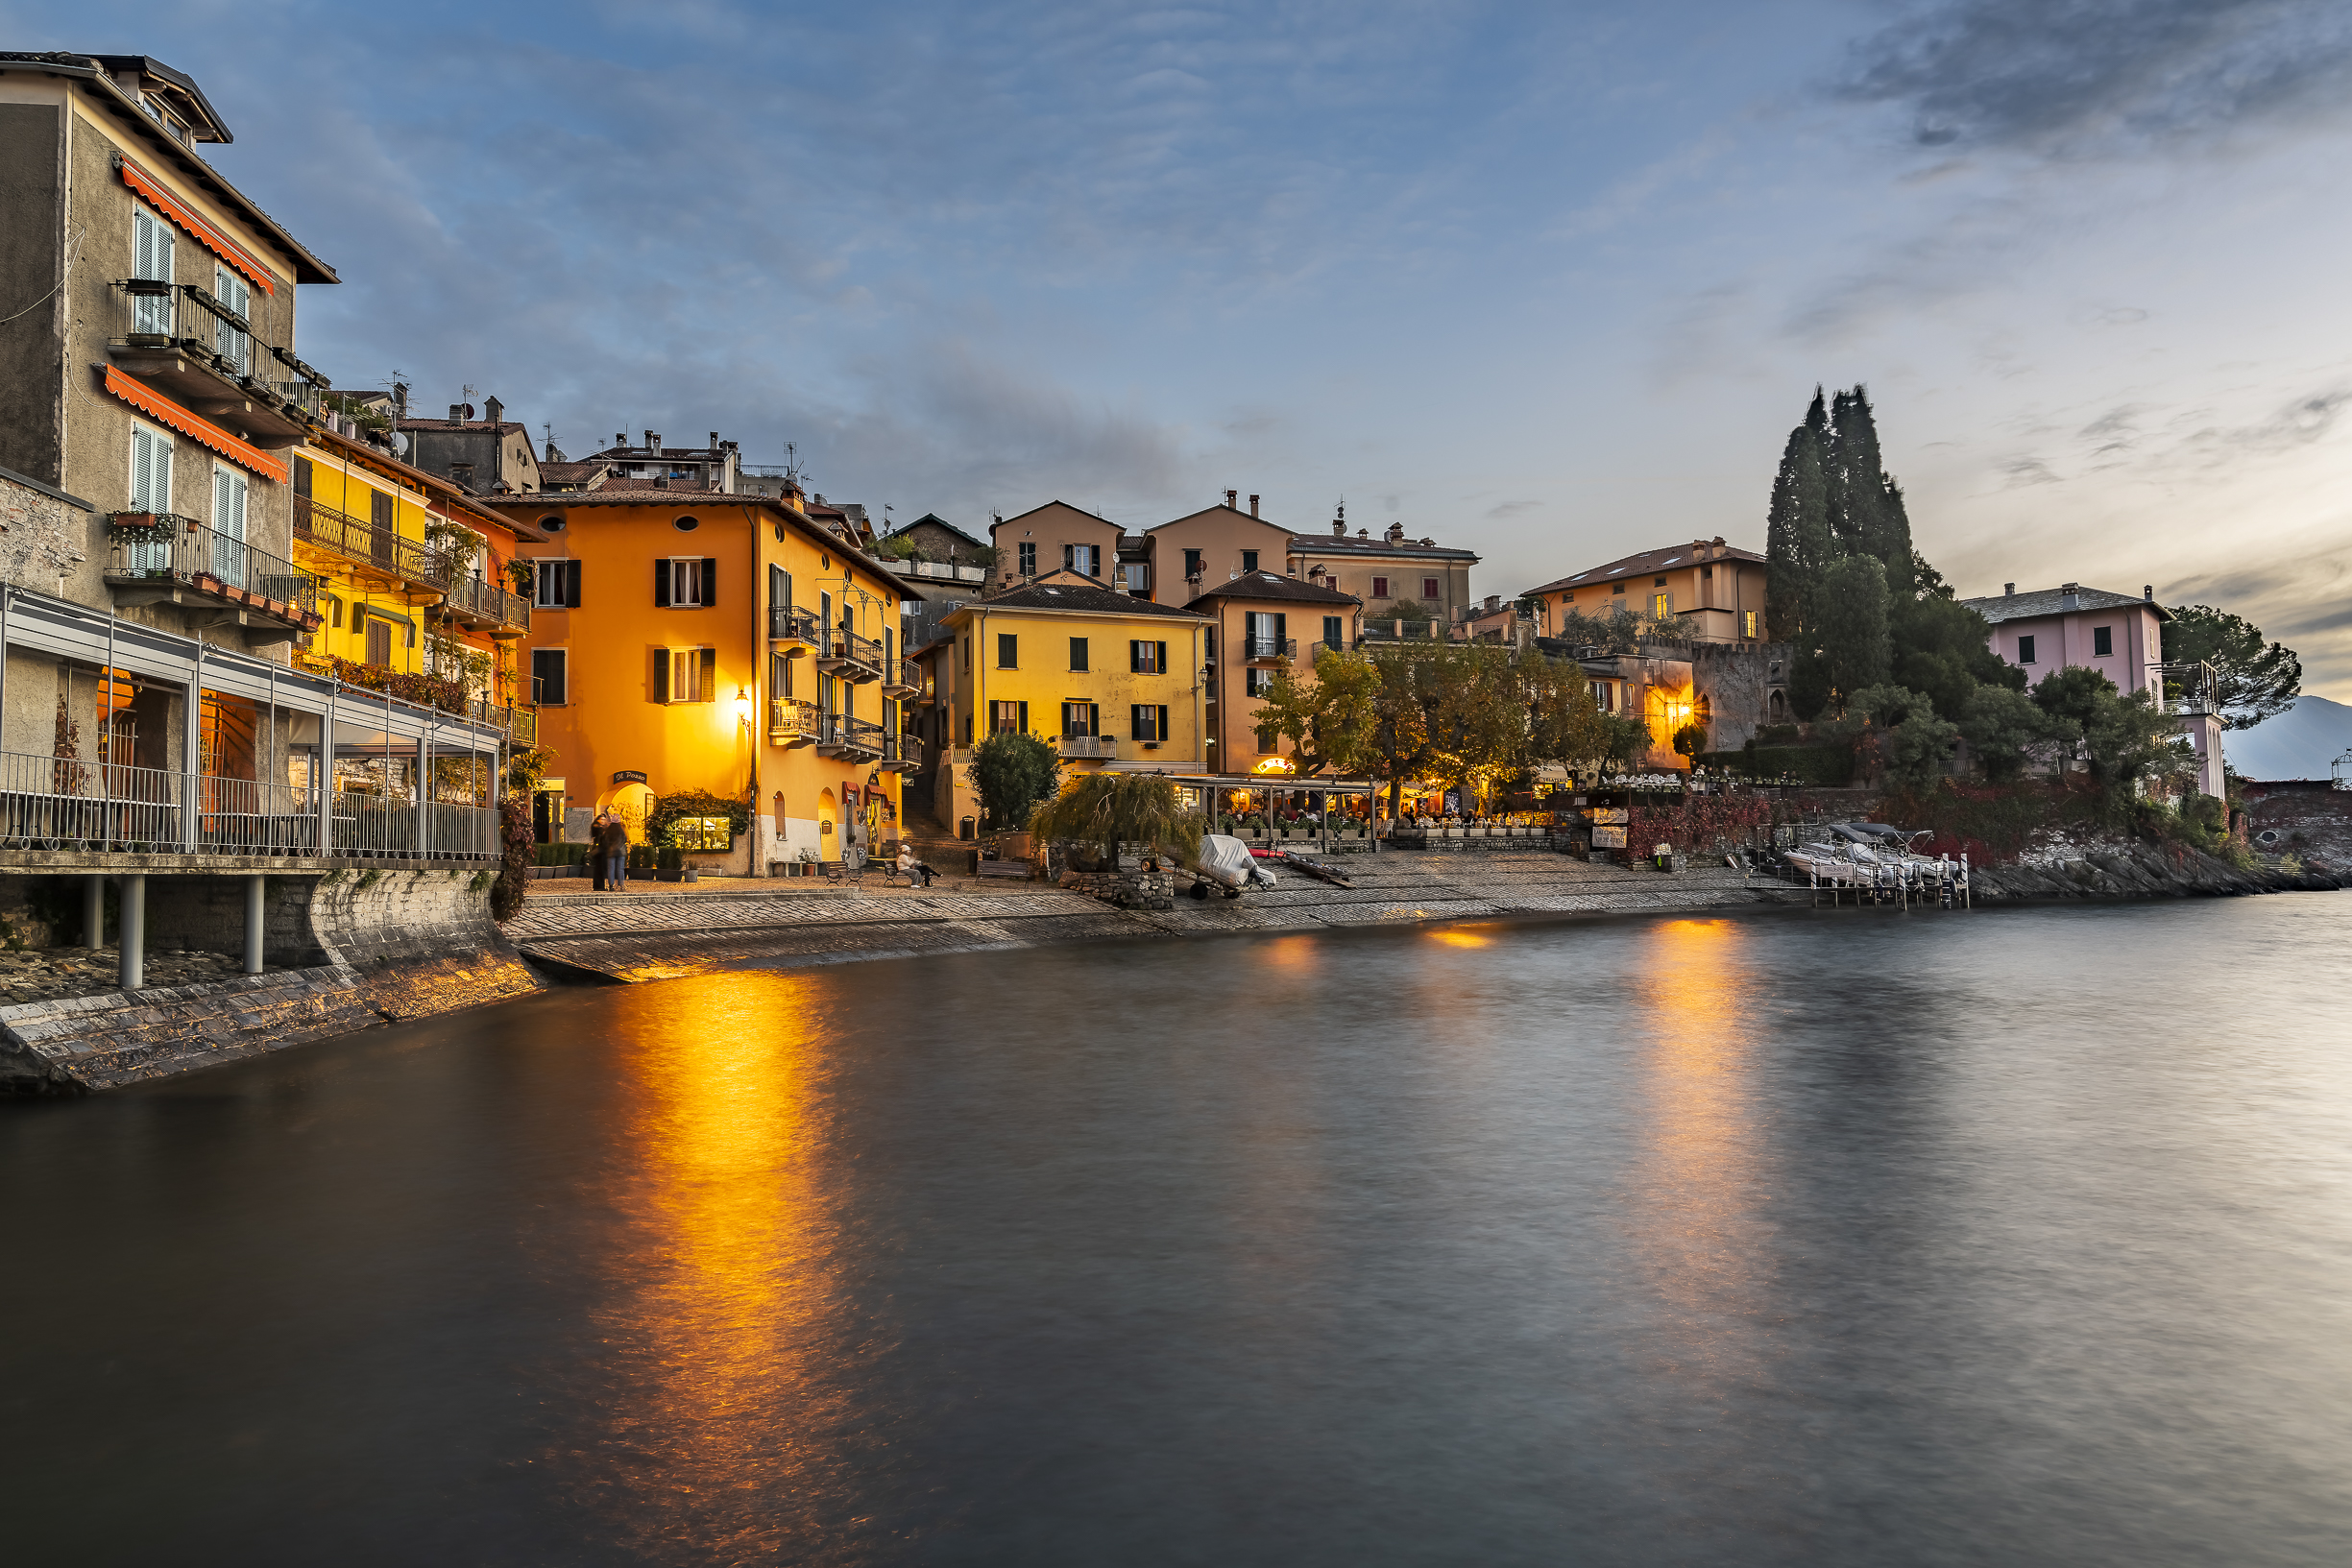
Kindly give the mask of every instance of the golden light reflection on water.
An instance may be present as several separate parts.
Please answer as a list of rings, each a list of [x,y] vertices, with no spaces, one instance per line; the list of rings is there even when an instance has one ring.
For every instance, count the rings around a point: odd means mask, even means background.
[[[607,1196],[620,1217],[611,1263],[621,1288],[597,1316],[615,1375],[600,1455],[590,1456],[598,1509],[622,1539],[643,1545],[691,1540],[715,1561],[755,1560],[789,1539],[834,1489],[843,1395],[830,1373],[841,1339],[833,1209],[839,1196],[821,1111],[824,1063],[816,1041],[825,982],[802,975],[726,975],[632,992],[618,1023],[627,1038],[630,1168],[615,1173]]]
[[[1433,930],[1428,933],[1432,940],[1445,946],[1468,949],[1486,948],[1494,940],[1487,931],[1472,928],[1445,928]]]
[[[1748,1369],[1747,1335],[1730,1332],[1760,1308],[1766,1283],[1759,1275],[1758,1240],[1763,1203],[1760,1134],[1750,1099],[1751,1038],[1739,953],[1749,937],[1739,923],[1677,919],[1654,927],[1639,953],[1638,1021],[1644,1032],[1642,1085],[1648,1103],[1643,1154],[1636,1171],[1631,1207],[1638,1249],[1663,1315],[1658,1343],[1673,1373],[1698,1376],[1709,1388],[1719,1387]]]

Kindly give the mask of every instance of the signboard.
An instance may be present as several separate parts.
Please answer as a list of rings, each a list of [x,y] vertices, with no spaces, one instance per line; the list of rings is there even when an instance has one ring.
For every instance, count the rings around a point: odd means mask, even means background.
[[[612,783],[616,784],[647,784],[647,775],[641,771],[623,770],[615,772],[612,777]]]
[[[1622,849],[1626,847],[1628,830],[1622,826],[1612,827],[1596,826],[1592,831],[1591,842],[1594,849]]]
[[[1621,828],[1629,823],[1629,808],[1594,808],[1589,815],[1596,825],[1612,825]],[[1622,834],[1618,842],[1622,843]]]

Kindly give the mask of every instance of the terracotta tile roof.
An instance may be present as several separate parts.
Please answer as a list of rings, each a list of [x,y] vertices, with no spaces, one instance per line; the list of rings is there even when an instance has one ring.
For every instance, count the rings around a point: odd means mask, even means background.
[[[1520,596],[1557,591],[1664,570],[1692,564],[1700,546],[1694,542],[1647,550],[1525,591]],[[1723,561],[1765,565],[1766,557],[1740,547],[1709,544],[1715,553],[1705,564]]]
[[[1260,571],[1247,573],[1203,591],[1191,601],[1196,604],[1210,598],[1271,600],[1329,604],[1361,605],[1361,598],[1298,579]]]

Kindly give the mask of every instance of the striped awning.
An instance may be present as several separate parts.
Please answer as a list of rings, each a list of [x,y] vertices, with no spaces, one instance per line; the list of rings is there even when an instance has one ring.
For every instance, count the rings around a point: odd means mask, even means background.
[[[263,477],[284,485],[289,480],[288,465],[188,410],[111,366],[104,366],[105,389],[156,421],[207,446],[229,460]]]
[[[125,183],[151,202],[198,241],[267,293],[275,294],[276,279],[265,266],[200,215],[159,181],[127,158],[118,157],[118,167]]]

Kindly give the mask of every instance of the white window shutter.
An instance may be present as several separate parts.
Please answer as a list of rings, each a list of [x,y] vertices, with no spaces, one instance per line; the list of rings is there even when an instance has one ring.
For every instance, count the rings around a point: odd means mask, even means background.
[[[229,532],[232,502],[231,476],[228,470],[216,468],[214,471],[213,499],[211,521],[215,531]]]
[[[153,511],[155,443],[148,430],[134,426],[132,433],[132,511]]]

